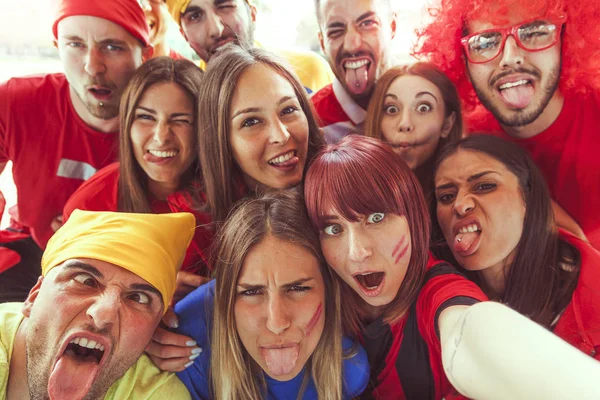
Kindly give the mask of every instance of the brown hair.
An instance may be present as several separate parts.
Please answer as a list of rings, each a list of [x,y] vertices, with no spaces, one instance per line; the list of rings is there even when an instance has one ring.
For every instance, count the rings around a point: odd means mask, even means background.
[[[556,317],[568,304],[577,281],[580,259],[579,253],[575,248],[559,238],[551,205],[550,193],[541,172],[525,151],[515,144],[490,135],[474,134],[474,135],[449,145],[442,150],[435,166],[436,174],[443,161],[460,150],[465,150],[483,153],[499,161],[512,173],[517,177],[526,210],[523,226],[523,232],[515,250],[513,263],[504,272],[506,277],[505,292],[502,301],[520,313],[549,328]],[[561,268],[565,263],[576,268]]]
[[[246,256],[253,247],[269,236],[300,246],[308,250],[318,260],[325,287],[325,327],[316,348],[307,363],[304,389],[308,376],[312,377],[320,399],[335,400],[342,398],[342,331],[340,313],[340,296],[338,283],[333,278],[321,254],[319,240],[308,219],[302,198],[296,189],[273,191],[257,198],[241,202],[234,210],[223,226],[216,244],[214,317],[211,341],[211,379],[214,398],[223,399],[262,399],[266,388],[263,370],[246,351],[237,333],[234,310],[237,293],[237,283]],[[298,395],[298,400],[303,397],[302,390]]]
[[[135,112],[139,102],[147,89],[157,83],[172,82],[177,84],[187,92],[194,100],[194,110],[197,110],[198,93],[203,73],[198,67],[188,60],[174,60],[169,57],[158,57],[149,60],[139,67],[128,84],[122,96],[120,104],[120,127],[119,148],[120,174],[118,186],[118,211],[125,212],[151,213],[150,204],[148,200],[148,179],[146,174],[137,162],[133,152],[130,132],[135,116]],[[180,187],[190,192],[193,201],[198,208],[201,202],[193,183],[201,177],[198,160],[195,160],[190,169],[189,173],[184,173],[180,182]]]
[[[199,156],[203,173],[208,207],[215,222],[224,221],[232,207],[245,193],[241,172],[234,160],[229,139],[231,114],[230,108],[240,77],[249,67],[260,64],[267,66],[287,80],[292,86],[308,122],[309,131],[307,160],[305,166],[306,171],[314,155],[325,143],[314,115],[313,106],[299,80],[284,64],[267,51],[255,48],[244,48],[240,46],[229,46],[208,62],[205,78],[200,88],[198,110]]]
[[[367,215],[375,212],[392,213],[406,218],[411,236],[412,252],[407,273],[395,298],[386,308],[384,318],[387,323],[394,323],[402,317],[416,298],[421,288],[425,274],[428,259],[430,224],[429,216],[420,185],[416,177],[408,167],[396,154],[390,146],[378,140],[358,135],[349,135],[336,144],[328,146],[317,155],[306,176],[304,192],[307,209],[314,227],[319,231],[324,228],[323,216],[329,207],[335,209],[345,218],[354,222],[362,215]],[[360,316],[357,312],[357,307],[343,307],[343,320],[347,331],[357,334],[361,331]],[[363,301],[345,282],[341,288],[356,302]]]

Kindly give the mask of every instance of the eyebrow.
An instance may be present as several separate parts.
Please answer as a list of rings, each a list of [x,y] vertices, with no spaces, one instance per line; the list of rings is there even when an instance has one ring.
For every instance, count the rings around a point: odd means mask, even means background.
[[[485,171],[472,175],[467,178],[467,182],[471,182],[480,178],[488,174],[496,174],[500,175],[498,172],[494,171]],[[450,188],[456,186],[456,185],[452,183],[447,183],[449,184],[444,184],[436,187],[435,190],[445,189]]]
[[[152,285],[139,283],[135,283],[130,285],[130,289],[132,289],[146,291],[150,292],[154,294],[159,297],[162,302],[162,294],[154,287]]]
[[[231,118],[232,120],[236,118],[238,116],[242,114],[257,112],[263,111],[263,108],[255,107],[248,107],[250,108],[243,109],[236,112],[235,112]],[[277,106],[278,106],[287,101],[291,99],[297,99],[297,96],[284,96],[278,101]]]
[[[205,11],[200,7],[195,5],[191,6],[188,6],[183,14],[183,16],[185,16],[190,13],[195,12],[201,12]]]
[[[141,106],[137,106],[138,107],[135,109],[140,109],[152,114],[157,114],[156,111],[150,108],[145,107]],[[193,116],[193,114],[191,113],[173,113],[169,115],[171,116],[170,117],[189,116]]]
[[[359,22],[363,20],[373,16],[377,14],[373,11],[369,11],[364,13],[356,19],[356,22]]]
[[[435,102],[439,101],[435,95],[430,92],[426,91],[423,91],[416,94],[415,98],[417,98],[427,95],[433,96],[432,97],[437,101]]]
[[[356,20],[356,22],[360,22],[363,20],[373,16],[377,14],[373,11],[369,11],[359,16]],[[345,24],[341,22],[335,21],[336,22],[332,22],[326,26],[326,29],[337,28],[342,28],[346,25]]]
[[[293,286],[301,285],[309,281],[314,280],[314,278],[312,277],[308,277],[306,278],[298,279],[298,280],[288,283],[281,285],[281,287],[286,288]],[[244,289],[249,290],[258,289],[262,289],[266,288],[266,285],[257,285],[245,283],[238,283],[237,287],[238,286]]]
[[[123,40],[112,38],[109,38],[98,41],[97,43],[105,45],[112,44],[116,45],[125,46],[127,45],[127,42]],[[75,35],[66,35],[62,37],[69,41],[85,41],[82,37]]]

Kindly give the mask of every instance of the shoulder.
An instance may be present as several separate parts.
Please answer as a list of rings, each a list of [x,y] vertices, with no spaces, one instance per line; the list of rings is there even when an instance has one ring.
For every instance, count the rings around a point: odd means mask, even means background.
[[[328,84],[316,92],[311,96],[311,100],[313,104],[318,108],[324,106],[324,105],[333,103],[339,106],[339,102],[337,100],[333,91],[333,84]]]
[[[78,188],[69,199],[64,208],[63,213],[65,223],[73,210],[78,209],[93,211],[117,211],[118,186],[119,174],[119,163],[113,163],[100,170]]]
[[[180,324],[178,330],[179,333],[192,337],[199,343],[208,341],[208,337],[210,325],[212,318],[212,310],[214,305],[215,279],[199,287],[189,294],[183,299],[176,304],[174,310],[178,317]]]
[[[106,394],[105,399],[138,399],[142,400],[147,399],[164,399],[168,398],[185,400],[191,398],[187,389],[175,374],[166,372],[160,371],[144,353],[133,366],[118,380],[114,383]]]
[[[369,381],[370,373],[370,366],[366,351],[360,344],[347,337],[344,337],[342,343],[344,356],[343,363],[343,375],[344,393],[350,397],[355,397],[361,394],[366,388]]]
[[[52,74],[40,75],[12,78],[0,85],[0,90],[18,101],[23,97],[31,97],[35,98],[40,97],[47,96],[49,92],[61,90],[69,86],[64,74],[60,73],[56,73]]]

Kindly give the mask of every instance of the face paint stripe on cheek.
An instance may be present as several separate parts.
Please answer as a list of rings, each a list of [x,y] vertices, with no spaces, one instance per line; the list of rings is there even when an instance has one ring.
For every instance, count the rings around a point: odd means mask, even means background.
[[[396,257],[395,260],[395,264],[397,264],[401,258],[405,255],[408,250],[409,246],[407,242],[405,246],[404,244],[406,241],[406,236],[403,236],[399,241],[395,247],[392,253],[392,257]]]
[[[322,303],[320,303],[315,312],[311,318],[307,326],[306,331],[306,337],[310,336],[311,333],[314,328],[318,322],[322,313]]]

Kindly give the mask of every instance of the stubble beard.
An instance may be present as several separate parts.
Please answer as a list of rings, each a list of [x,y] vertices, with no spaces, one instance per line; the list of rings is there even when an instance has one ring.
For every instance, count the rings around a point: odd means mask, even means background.
[[[560,78],[561,66],[560,61],[548,74],[548,78],[546,84],[541,88],[542,92],[542,97],[537,107],[529,111],[525,109],[511,110],[506,114],[495,104],[487,93],[476,85],[472,84],[479,100],[484,106],[488,110],[492,113],[495,119],[499,121],[501,125],[508,127],[522,127],[530,124],[538,119],[548,105],[558,87],[558,83]],[[471,78],[468,67],[467,72]]]
[[[119,112],[119,101],[116,101],[116,105],[112,99],[110,102],[101,102],[97,103],[92,100],[86,100],[84,95],[83,95],[78,91],[76,91],[77,95],[88,111],[93,117],[104,120],[110,120],[118,116]],[[113,93],[113,98],[120,99],[121,93],[117,94]]]

